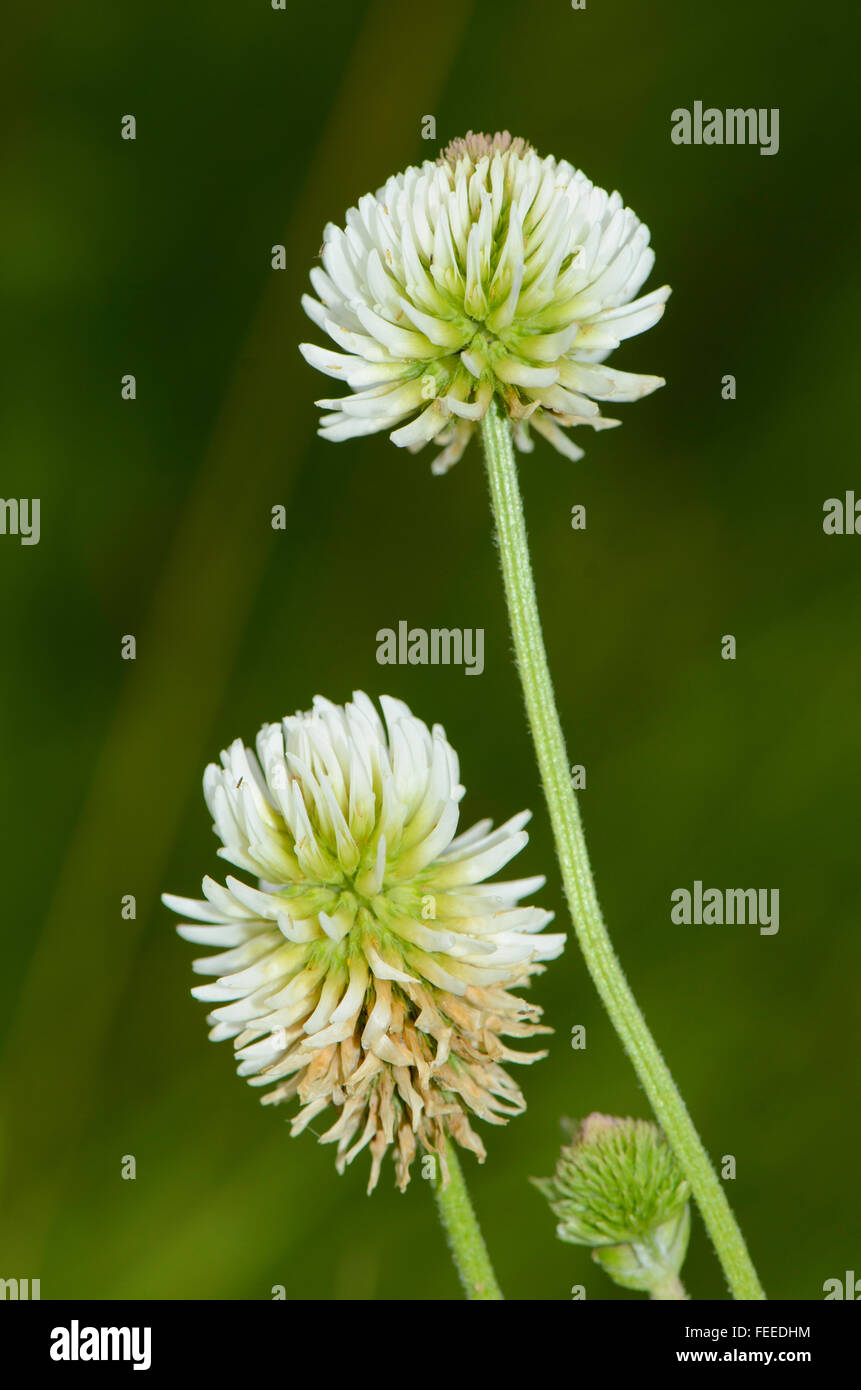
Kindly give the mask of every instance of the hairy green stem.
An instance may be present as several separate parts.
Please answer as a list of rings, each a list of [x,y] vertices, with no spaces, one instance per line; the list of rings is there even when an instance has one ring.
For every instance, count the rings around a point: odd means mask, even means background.
[[[435,1180],[435,1194],[440,1218],[446,1233],[447,1241],[467,1299],[484,1301],[503,1300],[503,1295],[498,1285],[453,1145],[447,1144],[445,1156],[448,1172],[448,1181],[443,1188],[441,1172]]]
[[[482,425],[486,464],[512,633],[529,722],[549,811],[568,905],[583,955],[596,988],[632,1062],[657,1117],[687,1177],[735,1299],[753,1300],[765,1298],[733,1212],[670,1072],[648,1028],[616,956],[599,905],[554,697],[539,617],[510,428],[494,400]]]

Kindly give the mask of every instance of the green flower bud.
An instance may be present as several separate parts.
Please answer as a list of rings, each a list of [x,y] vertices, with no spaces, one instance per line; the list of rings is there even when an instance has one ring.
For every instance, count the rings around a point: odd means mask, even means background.
[[[616,1118],[595,1113],[590,1116],[575,1130],[571,1144],[562,1148],[553,1178],[532,1180],[546,1198],[558,1221],[557,1234],[563,1241],[593,1247],[593,1257],[621,1287],[649,1292],[653,1299],[680,1299],[686,1297],[678,1277],[687,1249],[690,1226],[690,1188],[665,1137],[655,1124],[642,1120]]]

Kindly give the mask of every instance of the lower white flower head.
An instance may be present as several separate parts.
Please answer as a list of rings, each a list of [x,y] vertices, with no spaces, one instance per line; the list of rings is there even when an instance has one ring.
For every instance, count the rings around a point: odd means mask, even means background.
[[[417,450],[431,440],[446,446],[433,465],[441,473],[457,461],[494,396],[503,402],[520,449],[532,449],[531,428],[540,432],[564,455],[576,459],[583,453],[559,427],[587,424],[597,429],[620,423],[602,416],[597,401],[624,402],[644,396],[663,384],[663,378],[620,371],[601,365],[622,340],[646,330],[662,316],[668,285],[635,299],[654,263],[648,230],[615,192],[609,195],[566,161],[540,157],[525,141],[503,135],[470,135],[452,142],[437,162],[409,168],[347,212],[345,227],[326,226],[321,265],[310,272],[316,296],[302,299],[307,313],[341,351],[303,343],[300,349],[310,364],[347,385],[353,394],[317,402],[326,411],[319,433],[332,441],[388,429],[395,444]]]
[[[393,1145],[398,1185],[404,1189],[418,1146],[443,1158],[446,1135],[484,1159],[483,1143],[470,1126],[470,1114],[499,1125],[525,1108],[522,1094],[501,1063],[534,1060],[545,1053],[519,1054],[502,1040],[550,1031],[538,1024],[540,1009],[511,993],[563,949],[564,935],[541,935],[553,914],[517,903],[544,884],[543,878],[487,883],[527,842],[525,811],[494,831],[489,820],[456,837],[461,797],[457,757],[440,726],[430,729],[399,700],[381,697],[385,726],[368,696],[360,692],[343,708],[317,696],[312,710],[261,728],[256,755],[238,740],[205,772],[204,792],[226,860],[259,880],[257,888],[228,875],[225,887],[206,877],[203,902],[164,895],[165,904],[190,921],[178,927],[183,938],[221,950],[194,963],[196,972],[216,978],[191,992],[212,1006],[210,1038],[233,1040],[241,1075],[257,1086],[274,1086],[263,1101],[300,1101],[291,1132],[298,1133],[329,1106],[338,1113],[321,1140],[336,1143],[338,1171],[368,1144],[372,1158],[369,1191],[376,1183],[384,1153]]]

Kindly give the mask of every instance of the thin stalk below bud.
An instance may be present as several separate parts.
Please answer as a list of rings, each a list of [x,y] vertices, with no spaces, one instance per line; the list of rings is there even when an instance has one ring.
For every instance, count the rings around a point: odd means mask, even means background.
[[[567,901],[577,937],[592,979],[690,1185],[735,1299],[754,1300],[765,1298],[736,1219],[671,1074],[647,1026],[614,951],[598,901],[554,695],[540,623],[510,429],[495,400],[481,421],[485,456],[510,622],[528,717],[548,807]]]
[[[686,1301],[689,1297],[685,1290],[683,1285],[678,1276],[671,1276],[653,1289],[651,1296],[651,1301]]]

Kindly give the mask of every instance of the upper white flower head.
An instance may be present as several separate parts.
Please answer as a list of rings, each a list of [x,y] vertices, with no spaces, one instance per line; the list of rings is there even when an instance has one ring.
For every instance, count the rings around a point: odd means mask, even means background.
[[[256,1085],[276,1084],[266,1101],[301,1100],[294,1134],[331,1104],[339,1115],[321,1139],[338,1143],[338,1170],[370,1143],[373,1187],[385,1151],[394,1144],[398,1182],[405,1187],[417,1144],[444,1157],[446,1133],[484,1158],[484,1148],[466,1118],[469,1111],[494,1124],[523,1109],[523,1096],[500,1062],[534,1060],[507,1047],[501,1038],[539,1033],[540,1009],[506,991],[525,982],[563,949],[564,935],[538,935],[553,915],[517,902],[543,884],[543,878],[484,884],[526,844],[526,811],[493,832],[489,820],[454,838],[462,795],[457,758],[439,725],[431,730],[400,701],[382,697],[385,727],[368,697],[360,692],[343,708],[318,697],[312,710],[261,728],[256,756],[238,740],[205,772],[204,792],[226,860],[258,878],[258,888],[229,876],[224,887],[206,877],[203,902],[164,895],[165,904],[196,923],[178,928],[186,939],[225,950],[196,962],[195,970],[218,978],[192,992],[212,1005],[212,1039],[233,1039],[241,1073]]]
[[[506,134],[472,135],[451,144],[437,162],[409,168],[347,213],[345,228],[326,226],[321,266],[310,272],[317,298],[303,297],[305,311],[344,351],[303,344],[300,351],[313,366],[349,385],[353,394],[317,403],[326,410],[319,433],[334,441],[387,428],[394,443],[416,450],[432,439],[446,446],[433,465],[440,473],[456,462],[495,394],[504,402],[519,448],[531,449],[530,426],[572,459],[583,455],[559,427],[587,423],[598,429],[620,423],[602,416],[596,401],[629,402],[655,390],[664,380],[599,366],[620,341],[652,326],[660,317],[670,291],[667,285],[635,300],[654,262],[647,229],[615,192],[610,195],[565,161],[540,157],[526,142]]]

